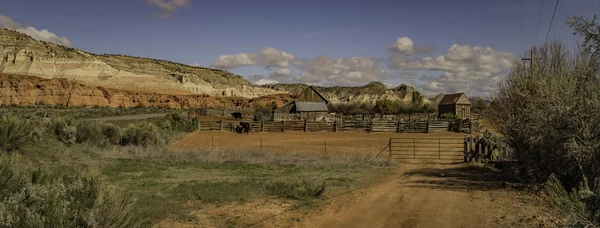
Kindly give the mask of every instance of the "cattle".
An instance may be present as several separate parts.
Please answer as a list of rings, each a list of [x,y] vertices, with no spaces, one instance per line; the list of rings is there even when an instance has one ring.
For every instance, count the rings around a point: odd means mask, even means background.
[[[236,120],[241,119],[242,119],[242,115],[243,117],[242,113],[238,112],[235,112],[230,115],[236,119]]]
[[[242,132],[240,133],[244,133],[249,134],[251,130],[251,127],[250,123],[246,122],[241,122],[240,125],[242,129]]]

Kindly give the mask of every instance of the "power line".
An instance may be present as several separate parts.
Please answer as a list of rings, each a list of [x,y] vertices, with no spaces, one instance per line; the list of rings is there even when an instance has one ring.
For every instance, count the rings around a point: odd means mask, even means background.
[[[558,21],[560,17],[561,9],[564,2],[565,1],[561,1],[558,7],[557,13],[556,14],[557,22],[559,22]],[[557,23],[554,23],[553,28],[552,26],[551,32],[555,30],[555,28],[558,23]]]
[[[546,44],[548,38],[550,33],[550,31],[552,27],[553,22],[558,6],[560,0],[556,0],[558,1],[556,2],[552,17],[549,27],[545,40],[544,44]]]
[[[540,6],[538,14],[536,29],[536,32],[534,44],[535,42],[536,44],[539,36],[539,32],[541,25],[541,21],[542,21],[544,5],[545,1],[544,0],[540,0]]]

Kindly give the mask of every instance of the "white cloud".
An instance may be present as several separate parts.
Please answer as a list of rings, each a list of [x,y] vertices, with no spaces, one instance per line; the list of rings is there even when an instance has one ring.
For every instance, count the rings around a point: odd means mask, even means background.
[[[53,33],[45,29],[39,30],[31,26],[24,25],[19,23],[15,22],[10,18],[1,14],[0,15],[0,28],[10,29],[19,32],[26,34],[37,40],[55,43],[61,45],[68,47],[75,47],[66,37],[60,37]]]
[[[404,55],[422,54],[426,54],[433,50],[435,46],[433,45],[428,45],[417,47],[414,43],[412,39],[408,37],[401,37],[396,40],[396,42],[388,46],[388,49],[396,53]]]
[[[255,84],[259,85],[274,84],[280,83],[278,81],[266,79],[261,79],[259,80],[254,82]]]
[[[425,90],[424,93],[436,93],[443,92],[447,93],[458,92],[465,92],[469,94],[486,95],[490,95],[494,92],[498,82],[501,78],[505,76],[512,67],[512,63],[516,60],[516,56],[511,53],[494,50],[489,47],[485,47],[453,44],[443,55],[437,57],[411,58],[401,55],[395,55],[388,57],[390,68],[397,70],[415,70],[436,71],[440,72],[439,76],[434,76],[428,75],[421,78],[422,82],[421,88]]]
[[[193,63],[191,64],[190,65],[190,66],[199,67],[201,67],[201,64],[197,63]]]
[[[171,14],[184,7],[189,6],[190,2],[190,0],[172,0],[168,1],[162,0],[141,0],[144,2],[148,4],[153,5],[159,8],[161,12],[155,15],[161,18],[168,19],[171,17]]]
[[[326,55],[322,55],[312,58],[299,58],[290,53],[270,47],[264,48],[255,53],[242,53],[230,55],[223,55],[215,59],[211,67],[225,69],[232,69],[247,66],[254,66],[263,67],[270,72],[268,76],[260,75],[249,76],[250,80],[256,83],[266,84],[271,82],[284,83],[303,83],[313,85],[333,86],[338,85],[348,86],[363,85],[373,81],[385,82],[390,79],[401,79],[428,94],[463,92],[468,94],[489,95],[495,91],[498,82],[507,74],[516,58],[515,54],[495,50],[489,47],[462,45],[454,44],[443,54],[436,57],[411,57],[411,55],[428,53],[433,49],[433,45],[415,46],[413,40],[407,37],[401,37],[393,44],[387,47],[395,53],[387,58],[387,65],[391,71],[386,71],[384,67],[385,60],[373,57],[332,58]]]
[[[215,68],[224,69],[230,69],[237,68],[245,66],[250,66],[258,64],[256,60],[256,54],[246,53],[239,53],[241,54],[227,55],[223,55],[218,57],[211,65],[211,67]]]
[[[289,68],[280,68],[276,70],[275,73],[275,74],[280,75],[291,75],[292,73],[291,69]]]

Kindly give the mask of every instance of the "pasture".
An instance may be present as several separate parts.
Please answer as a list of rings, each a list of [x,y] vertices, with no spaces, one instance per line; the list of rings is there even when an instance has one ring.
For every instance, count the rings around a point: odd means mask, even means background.
[[[172,151],[195,151],[208,149],[231,150],[245,150],[269,152],[301,153],[303,154],[321,156],[325,155],[346,156],[359,156],[372,157],[376,155],[384,149],[388,143],[390,138],[397,137],[410,137],[421,138],[444,137],[462,137],[464,134],[449,132],[436,132],[428,134],[418,133],[372,133],[350,132],[282,132],[277,133],[271,132],[267,133],[239,134],[230,132],[212,131],[196,131],[177,140],[172,144]],[[387,153],[383,152],[380,156],[387,157]]]

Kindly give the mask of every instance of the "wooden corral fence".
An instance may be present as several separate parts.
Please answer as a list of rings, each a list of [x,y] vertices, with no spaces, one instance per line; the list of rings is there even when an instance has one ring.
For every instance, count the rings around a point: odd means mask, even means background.
[[[465,142],[465,161],[504,161],[512,159],[512,150],[508,146],[503,143],[499,142],[493,137],[482,137],[478,135],[466,135],[464,140]]]
[[[477,135],[472,135],[468,134],[463,137],[446,137],[442,138],[436,137],[427,138],[421,137],[400,137],[390,138],[388,145],[375,156],[378,156],[387,151],[389,158],[402,160],[413,159],[444,160],[449,160],[457,162],[461,161],[465,162],[478,161],[504,161],[512,159],[512,150],[506,145],[498,141],[494,136],[484,134],[484,138]]]
[[[464,145],[464,138],[460,137],[436,138],[410,137],[390,138],[388,147],[389,158],[402,160],[411,159],[447,160],[459,162],[465,160]]]
[[[292,121],[259,121],[249,122],[252,128],[251,132],[278,132],[293,131],[316,132],[322,131],[325,132],[387,132],[410,133],[424,133],[444,131],[449,131],[449,121],[412,121],[408,122],[402,121],[341,121],[329,122],[298,120]],[[203,121],[199,122],[199,131],[206,131],[217,130],[224,131],[236,131],[236,127],[240,125],[240,121],[225,120],[219,121]]]

